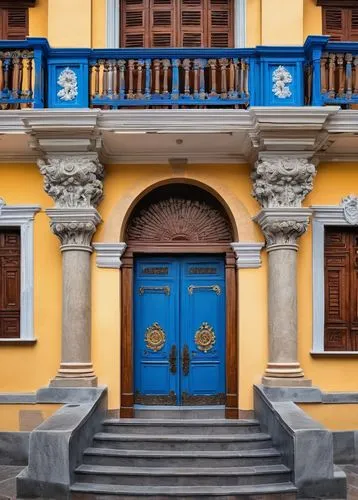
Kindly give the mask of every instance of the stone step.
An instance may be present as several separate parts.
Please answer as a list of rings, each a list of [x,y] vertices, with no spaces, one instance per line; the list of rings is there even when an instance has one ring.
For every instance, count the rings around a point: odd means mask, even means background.
[[[151,434],[135,435],[103,432],[95,434],[94,439],[94,444],[96,447],[121,449],[152,450],[181,450],[185,451],[206,450],[225,450],[230,451],[237,450],[271,448],[272,444],[270,435],[263,433],[220,435],[179,435],[165,434],[161,435],[155,434]]]
[[[282,464],[250,467],[216,467],[212,468],[194,467],[166,467],[162,468],[144,467],[122,467],[112,466],[90,465],[83,464],[75,469],[77,482],[90,482],[98,484],[116,484],[156,486],[218,486],[268,484],[272,484],[290,481],[291,474],[289,469]]]
[[[197,419],[193,420],[171,419],[113,419],[105,419],[103,422],[104,431],[113,432],[133,434],[159,434],[201,434],[205,435],[218,434],[228,434],[237,433],[241,434],[256,433],[260,432],[260,426],[258,420],[236,420],[214,419]]]
[[[138,419],[189,419],[225,419],[225,408],[220,406],[216,407],[212,406],[208,407],[186,407],[181,406],[177,407],[169,407],[158,409],[158,407],[151,406],[149,407],[134,408],[135,418]]]
[[[87,483],[76,483],[71,486],[72,500],[108,500],[109,494],[113,500],[119,499],[136,500],[144,497],[161,500],[174,498],[179,499],[185,498],[187,500],[203,499],[218,500],[233,500],[236,498],[243,498],[247,500],[295,500],[297,490],[291,482],[286,483],[257,485],[251,486],[216,486],[212,487],[194,486],[154,486],[149,489],[145,486],[137,485],[118,485]]]
[[[148,467],[192,466],[201,467],[214,467],[247,466],[276,464],[281,463],[281,457],[279,452],[273,448],[238,451],[174,451],[162,450],[158,451],[154,450],[125,450],[106,448],[88,448],[84,453],[84,463],[88,464]]]

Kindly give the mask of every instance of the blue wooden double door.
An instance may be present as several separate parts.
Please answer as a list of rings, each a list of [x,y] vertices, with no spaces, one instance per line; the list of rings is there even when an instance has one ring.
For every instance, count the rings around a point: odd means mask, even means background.
[[[225,404],[225,267],[224,256],[187,256],[171,257],[141,257],[136,259],[135,266],[134,299],[134,321],[135,403],[146,405],[202,405]]]

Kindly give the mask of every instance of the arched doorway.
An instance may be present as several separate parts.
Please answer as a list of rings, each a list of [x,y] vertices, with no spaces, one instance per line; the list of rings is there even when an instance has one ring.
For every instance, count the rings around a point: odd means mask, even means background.
[[[222,205],[212,194],[201,188],[187,184],[177,183],[158,187],[143,196],[133,209],[127,221],[125,239],[128,246],[122,262],[121,367],[121,417],[133,417],[135,404],[162,405],[202,405],[225,404],[227,418],[238,418],[238,359],[236,270],[234,256],[229,244],[235,239],[230,219]]]

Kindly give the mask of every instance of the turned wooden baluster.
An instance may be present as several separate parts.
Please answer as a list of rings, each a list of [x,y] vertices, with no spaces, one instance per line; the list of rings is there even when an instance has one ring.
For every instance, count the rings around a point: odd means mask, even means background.
[[[249,95],[249,73],[250,67],[248,62],[243,60],[242,61],[242,70],[244,73],[244,91],[245,97],[248,97]]]
[[[155,59],[153,62],[154,80],[154,90],[153,88],[154,93],[156,96],[160,94],[160,68],[161,62],[159,59]]]
[[[28,87],[25,92],[29,98],[32,98],[33,94],[33,82],[32,78],[33,70],[33,55],[27,59],[26,68],[26,79]]]
[[[326,95],[327,91],[327,69],[328,53],[323,53],[321,59],[320,63],[321,73],[321,93]]]
[[[203,100],[207,97],[205,86],[205,69],[207,62],[205,59],[200,59],[198,60],[199,72],[199,98]]]
[[[212,97],[217,97],[216,84],[217,84],[216,80],[217,76],[217,60],[215,59],[209,59],[208,61],[208,65],[210,69],[210,76],[211,88],[209,96]]]
[[[180,60],[178,59],[173,59],[171,63],[172,67],[172,86],[171,99],[176,101],[179,97],[179,68]]]
[[[184,59],[182,64],[184,71],[184,96],[190,96],[190,67],[191,63],[190,59]]]
[[[349,100],[352,96],[352,67],[353,55],[349,53],[348,52],[345,56],[346,67],[345,68],[345,78],[346,92],[346,96]]]
[[[193,93],[194,99],[198,99],[199,97],[199,86],[198,82],[199,70],[200,60],[198,59],[194,59],[193,64]]]
[[[103,96],[107,96],[108,94],[108,68],[109,70],[108,60],[104,60],[103,69],[103,75],[102,79],[103,87],[102,94]]]
[[[344,63],[344,54],[337,54],[337,59],[338,79],[338,96],[340,97],[344,97],[345,85]]]
[[[223,99],[227,99],[227,71],[228,59],[224,58],[220,58],[219,61],[220,68],[221,74],[221,98]]]
[[[110,58],[107,62],[107,95],[112,98],[114,91],[114,77],[113,79],[114,72],[115,60],[111,59]]]
[[[129,59],[131,60],[128,60],[128,91],[127,98],[130,99],[134,99],[134,94],[133,90],[134,86],[134,65],[135,61],[133,59]]]
[[[19,70],[20,64],[20,54],[17,50],[13,53],[12,62],[12,75],[11,94],[13,98],[17,99],[19,96],[19,78],[20,68]]]
[[[235,91],[235,61],[234,59],[230,59],[229,62],[229,81],[228,92],[228,96],[230,99],[234,98],[236,94]]]
[[[241,97],[241,94],[243,90],[242,87],[240,89],[241,74],[243,70],[242,65],[242,61],[236,58],[233,59],[234,80],[234,89],[233,96],[236,97]]]
[[[4,83],[3,70],[3,53],[0,52],[0,96],[2,96],[3,87]]]
[[[140,59],[137,62],[137,81],[136,94],[136,98],[139,99],[143,98],[143,72],[144,60]]]
[[[170,60],[168,59],[164,59],[162,60],[163,74],[163,94],[167,97],[169,93],[169,76]]]
[[[117,62],[118,69],[119,75],[119,98],[120,100],[125,98],[125,69],[126,61],[121,59],[120,58]]]
[[[353,61],[353,95],[356,96],[358,95],[358,56],[354,56]]]
[[[8,94],[9,92],[9,74],[11,63],[11,58],[12,56],[10,52],[7,52],[4,54],[5,56],[3,63],[3,67],[4,83],[3,91]]]
[[[94,83],[93,92],[93,97],[98,97],[100,93],[100,66],[102,62],[102,61],[97,60],[93,66]]]
[[[336,59],[336,54],[330,53],[329,56],[329,65],[328,86],[328,93],[330,98],[335,98],[335,79]]]

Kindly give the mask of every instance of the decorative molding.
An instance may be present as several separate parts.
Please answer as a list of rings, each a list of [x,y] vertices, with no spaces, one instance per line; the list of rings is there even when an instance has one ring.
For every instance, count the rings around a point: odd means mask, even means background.
[[[252,195],[260,204],[264,209],[268,208],[289,207],[300,207],[302,202],[305,197],[313,188],[313,179],[316,174],[316,167],[305,158],[299,158],[284,156],[274,156],[276,157],[262,159],[258,160],[255,165],[255,169],[251,176],[253,181],[253,190]]]
[[[246,242],[234,242],[230,244],[236,256],[236,266],[238,269],[243,268],[257,268],[261,267],[262,263],[261,258],[261,251],[265,244],[266,243]]]
[[[358,196],[356,195],[348,195],[347,197],[343,198],[340,205],[343,207],[343,213],[346,220],[349,224],[353,225],[357,225],[358,223]]]
[[[91,240],[101,219],[95,208],[59,208],[47,209],[46,212],[51,221],[51,228],[54,234],[59,237],[61,244],[61,251],[72,250],[80,250],[92,252]]]
[[[306,231],[309,223],[309,218],[312,213],[310,209],[302,208],[288,208],[284,209],[280,208],[272,208],[270,209],[262,209],[254,219],[261,227],[267,242],[267,251],[270,251],[289,247],[295,250],[298,248],[297,239],[303,235]]]
[[[324,311],[325,305],[324,260],[324,234],[325,226],[339,226],[346,227],[352,226],[346,219],[343,206],[337,205],[331,206],[326,205],[322,206],[311,206],[312,214],[312,241],[313,263],[312,277],[313,291],[313,345],[311,355],[325,353],[324,346]],[[337,355],[342,354],[346,355],[346,352],[337,353]]]
[[[77,75],[70,67],[66,67],[65,69],[61,71],[58,78],[57,83],[62,88],[57,92],[57,96],[60,100],[65,101],[70,101],[75,100],[78,95],[78,88]]]
[[[97,267],[104,268],[111,268],[118,269],[122,266],[121,258],[127,246],[123,241],[118,243],[93,243],[93,247],[96,253],[96,261]]]
[[[181,241],[192,242],[211,242],[216,243],[232,241],[232,235],[230,223],[225,214],[203,201],[194,200],[174,197],[170,197],[149,205],[137,215],[135,214],[128,225],[126,237],[126,241],[147,242],[177,242]]]
[[[120,44],[120,0],[106,0],[106,48],[119,48]]]
[[[246,4],[247,0],[235,0],[234,9],[234,22],[235,44],[235,48],[241,48],[246,47]]]
[[[273,71],[272,76],[272,80],[273,84],[272,91],[273,94],[280,99],[285,99],[291,97],[292,93],[288,85],[293,82],[293,78],[290,72],[282,65],[280,65]]]
[[[40,205],[6,205],[5,201],[1,197],[0,226],[20,227],[21,245],[21,274],[20,323],[20,339],[6,339],[9,343],[11,340],[33,342],[34,340],[34,315],[33,311],[34,297],[34,258],[33,227],[35,214],[40,211]]]
[[[103,188],[104,168],[97,158],[91,157],[63,156],[57,157],[50,157],[38,160],[38,165],[41,173],[44,177],[44,188],[47,194],[53,198],[56,208],[83,208],[96,207],[103,197]]]

